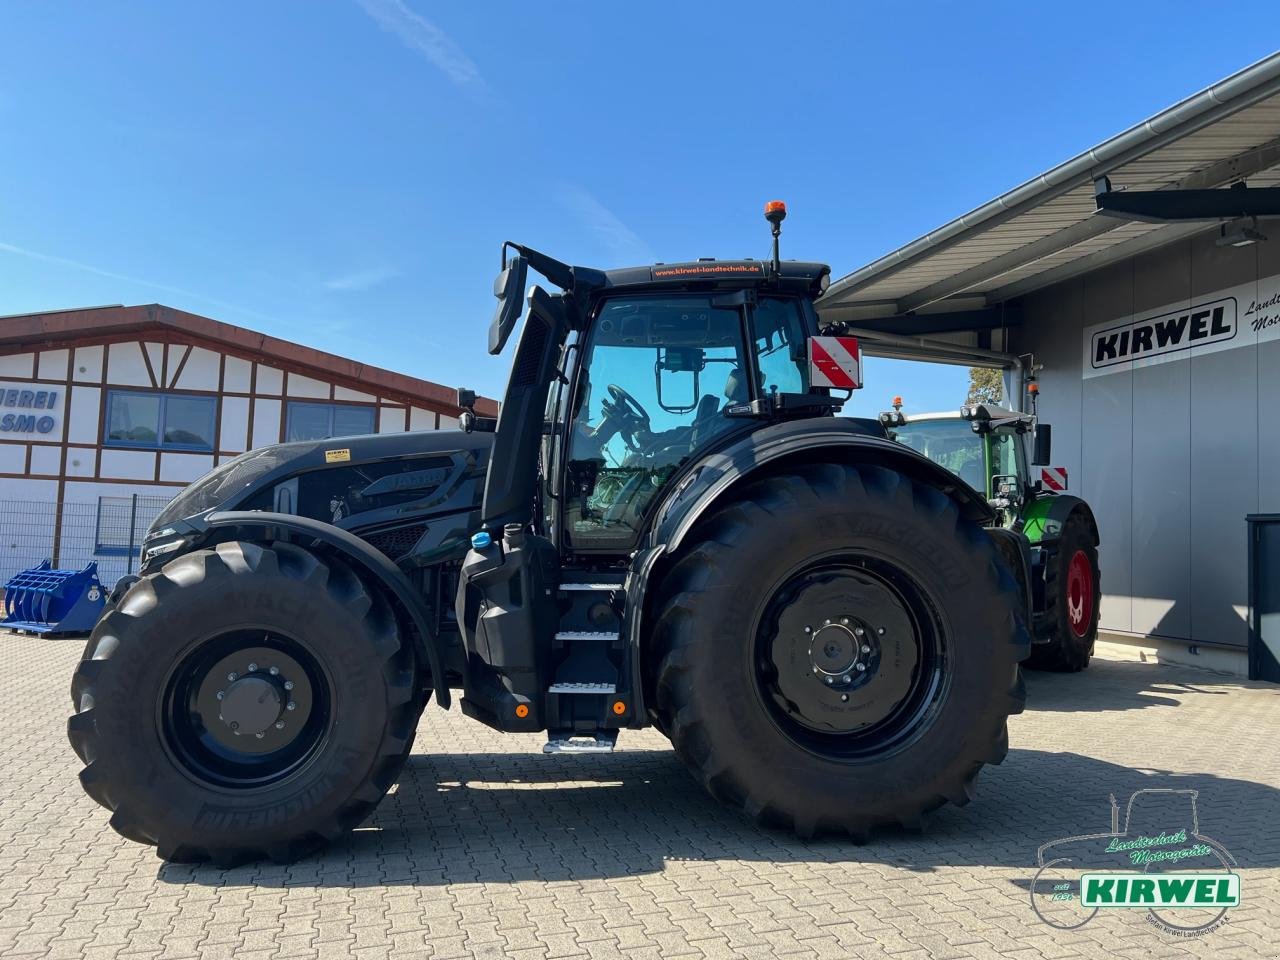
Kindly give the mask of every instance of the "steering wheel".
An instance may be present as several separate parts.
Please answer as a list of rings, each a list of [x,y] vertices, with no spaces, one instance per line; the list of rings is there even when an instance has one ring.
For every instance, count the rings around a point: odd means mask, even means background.
[[[640,449],[633,435],[638,432],[652,433],[650,417],[642,405],[626,390],[615,384],[609,384],[606,389],[613,402],[603,401],[602,406],[606,417],[614,421],[626,445],[634,452],[640,453]]]

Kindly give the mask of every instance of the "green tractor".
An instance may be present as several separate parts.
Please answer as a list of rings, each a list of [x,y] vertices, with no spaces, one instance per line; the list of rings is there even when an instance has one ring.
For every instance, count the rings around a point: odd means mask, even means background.
[[[902,414],[900,398],[895,398],[894,409],[879,416],[890,437],[916,450],[953,473],[986,498],[1004,528],[1022,534],[1030,555],[1028,592],[1032,605],[1032,651],[1026,666],[1072,673],[1087,668],[1097,636],[1101,593],[1098,559],[1099,534],[1095,518],[1086,501],[1066,492],[1066,471],[1051,466],[1051,427],[1030,414],[981,403],[962,407],[958,413]],[[1035,450],[1029,464],[1025,437],[1034,436]]]

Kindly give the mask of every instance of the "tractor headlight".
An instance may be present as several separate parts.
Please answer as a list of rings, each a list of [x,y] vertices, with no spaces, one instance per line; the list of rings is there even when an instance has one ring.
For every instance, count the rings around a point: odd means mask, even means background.
[[[178,537],[174,539],[159,543],[146,549],[143,554],[143,564],[149,562],[157,557],[169,554],[178,550],[187,544],[188,540],[186,537]],[[169,530],[169,534],[175,531]]]

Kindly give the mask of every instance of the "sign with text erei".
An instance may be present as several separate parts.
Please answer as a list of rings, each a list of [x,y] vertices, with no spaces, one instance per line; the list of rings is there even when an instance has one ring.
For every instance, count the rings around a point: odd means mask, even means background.
[[[63,403],[63,391],[56,387],[51,388],[44,384],[0,382],[0,437],[7,438],[28,437],[32,439],[60,440]]]
[[[1241,347],[1253,347],[1261,342],[1280,338],[1280,277],[1271,277],[1256,283],[1247,283],[1175,305],[1090,326],[1084,330],[1083,376],[1087,378],[1129,371],[1137,367],[1186,359],[1193,356]]]

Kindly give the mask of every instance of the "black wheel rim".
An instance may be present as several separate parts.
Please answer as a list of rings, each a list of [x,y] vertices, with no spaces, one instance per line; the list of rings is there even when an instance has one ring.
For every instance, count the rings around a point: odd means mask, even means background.
[[[170,674],[160,706],[159,724],[166,749],[186,772],[202,782],[229,788],[251,788],[280,781],[304,766],[326,740],[331,724],[331,685],[317,658],[300,641],[274,631],[243,629],[220,633],[197,644]]]
[[[842,555],[811,562],[784,578],[765,603],[756,634],[756,675],[758,688],[772,721],[786,736],[810,752],[841,762],[860,762],[882,757],[915,741],[933,723],[949,686],[951,665],[945,631],[934,605],[917,580],[888,559]]]

